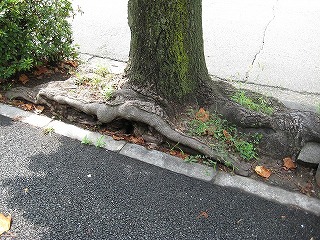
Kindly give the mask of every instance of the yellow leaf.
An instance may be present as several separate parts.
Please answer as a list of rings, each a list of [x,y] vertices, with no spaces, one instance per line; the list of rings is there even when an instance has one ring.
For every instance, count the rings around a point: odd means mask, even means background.
[[[286,157],[288,158],[284,158],[283,161],[284,165],[283,165],[286,170],[292,170],[296,168],[297,167],[296,165],[290,157]]]
[[[28,76],[24,74],[21,74],[19,78],[19,80],[22,84],[26,84],[29,80]]]
[[[256,166],[255,168],[255,172],[260,176],[264,177],[265,178],[269,178],[272,173],[271,170],[270,170],[263,166]]]
[[[11,217],[10,215],[6,216],[4,214],[0,213],[0,237],[1,235],[1,234],[9,230],[11,226]]]

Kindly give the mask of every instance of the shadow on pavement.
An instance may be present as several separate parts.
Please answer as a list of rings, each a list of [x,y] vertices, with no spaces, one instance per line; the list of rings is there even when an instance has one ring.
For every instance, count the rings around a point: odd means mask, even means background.
[[[263,236],[267,239],[309,239],[320,234],[320,229],[314,227],[319,218],[310,214],[304,215],[301,219],[301,212],[244,194],[236,190],[226,189],[162,170],[93,146],[82,145],[78,142],[57,135],[43,137],[35,134],[29,141],[36,141],[40,144],[39,148],[29,149],[25,146],[21,145],[25,150],[16,153],[17,159],[25,159],[24,174],[12,172],[12,176],[19,175],[15,177],[6,178],[0,182],[10,195],[5,201],[8,209],[13,211],[12,232],[16,234],[17,239],[173,239],[258,239]],[[19,139],[15,144],[24,144]],[[38,149],[44,149],[42,153]]]
[[[2,115],[0,115],[0,127],[3,126],[7,126],[12,124],[12,120],[9,118]]]

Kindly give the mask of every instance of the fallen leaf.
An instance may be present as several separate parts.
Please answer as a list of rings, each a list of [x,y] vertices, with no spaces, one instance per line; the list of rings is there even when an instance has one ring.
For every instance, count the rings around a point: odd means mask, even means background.
[[[67,60],[66,62],[65,60],[65,64],[69,65],[75,68],[78,67],[79,63],[78,65],[78,62],[70,60]]]
[[[196,119],[201,121],[203,122],[207,122],[209,119],[209,113],[204,110],[204,108],[200,108],[198,112],[196,114]]]
[[[225,130],[223,130],[223,134],[227,140],[229,140],[233,137]]]
[[[33,104],[23,104],[20,106],[23,110],[28,111],[29,111],[33,110],[34,106]]]
[[[270,170],[263,166],[256,166],[255,168],[255,172],[260,176],[264,177],[265,178],[269,178],[272,173],[271,170]]]
[[[34,105],[34,112],[37,114],[39,114],[43,112],[45,108],[44,106],[38,105],[39,106]]]
[[[24,74],[21,74],[19,78],[19,80],[22,84],[26,84],[29,80],[28,76]]]
[[[201,211],[199,215],[198,214],[197,219],[201,218],[202,217],[206,219],[209,217],[208,213],[205,211]]]
[[[36,70],[32,73],[37,76],[43,75],[46,74],[53,72],[46,67],[44,66],[39,66],[38,65],[37,70]]]
[[[283,165],[286,170],[292,170],[296,168],[297,167],[295,163],[293,162],[292,158],[288,157],[286,158],[284,158],[283,161],[284,165]]]
[[[126,138],[122,137],[124,136],[112,135],[112,138],[117,141],[123,140]]]
[[[128,139],[129,142],[136,144],[143,144],[145,142],[143,138],[141,137],[130,136]]]
[[[9,230],[11,226],[11,217],[10,215],[6,216],[4,214],[0,213],[0,237],[1,235],[1,234]]]

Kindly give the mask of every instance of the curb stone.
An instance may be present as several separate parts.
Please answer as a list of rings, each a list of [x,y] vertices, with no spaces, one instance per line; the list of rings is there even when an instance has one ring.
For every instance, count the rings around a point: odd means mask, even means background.
[[[47,117],[24,111],[15,107],[0,103],[0,114],[7,117],[41,128],[52,127],[56,133],[68,137],[81,141],[86,136],[93,142],[98,138],[103,136],[105,144],[104,148],[136,159],[168,170],[217,185],[225,187],[233,187],[268,200],[274,201],[282,204],[294,206],[313,213],[320,217],[320,200],[306,196],[296,192],[292,192],[248,178],[217,171],[212,168],[198,164],[191,164],[183,162],[179,158],[154,150],[148,150],[142,146],[124,142],[125,141],[114,141],[111,137],[102,135],[98,133],[82,129],[76,126],[53,120]]]

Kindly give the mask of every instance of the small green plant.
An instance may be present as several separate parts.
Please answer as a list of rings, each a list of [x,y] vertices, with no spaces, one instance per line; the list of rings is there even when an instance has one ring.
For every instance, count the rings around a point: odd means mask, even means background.
[[[255,150],[254,144],[246,141],[240,140],[234,143],[237,150],[243,159],[247,160],[256,159],[257,159],[256,148]]]
[[[179,144],[179,142],[172,146],[169,142],[166,142],[168,146],[170,149],[170,151],[178,150],[182,153],[184,154],[183,150],[179,147],[180,142]]]
[[[46,135],[50,135],[51,136],[53,132],[54,134],[54,128],[50,127],[45,128],[43,129],[43,133]]]
[[[107,67],[105,66],[99,66],[95,71],[95,73],[103,77],[105,77],[110,74],[110,73]]]
[[[99,148],[103,148],[106,144],[104,140],[104,136],[102,136],[98,138],[95,144],[96,147]]]
[[[184,160],[185,162],[190,163],[202,163],[210,167],[213,167],[215,171],[216,169],[217,162],[210,159],[208,159],[204,156],[200,155],[191,155],[187,156]]]
[[[87,145],[91,145],[93,143],[87,136],[87,135],[82,139],[81,143]]]
[[[238,103],[244,107],[254,111],[264,113],[268,115],[272,115],[274,111],[273,107],[269,106],[267,103],[266,99],[262,97],[260,97],[255,101],[251,98],[247,96],[245,91],[241,90],[242,91],[238,91],[230,98],[234,101]]]
[[[206,159],[208,160],[203,160],[203,163],[208,166],[213,168],[215,171],[216,169],[217,162],[210,159]]]
[[[320,102],[317,107],[317,114],[320,115]]]
[[[104,87],[103,92],[103,96],[106,101],[110,100],[114,91],[114,90],[113,86],[107,85],[108,86]]]
[[[199,155],[193,156],[195,155],[191,155],[187,156],[184,160],[185,162],[190,163],[198,163],[200,158],[202,157]]]
[[[239,154],[241,158],[247,161],[257,158],[257,154],[255,146],[258,145],[262,137],[262,134],[246,135],[242,133],[238,132],[237,128],[226,120],[221,117],[221,115],[215,114],[209,114],[207,111],[209,118],[205,121],[196,117],[191,120],[188,124],[188,129],[191,135],[198,136],[203,136],[207,138],[211,146],[214,150],[219,152],[220,158],[226,160],[228,157],[228,152],[231,151],[235,152]],[[193,112],[191,116],[195,116],[197,115]]]

